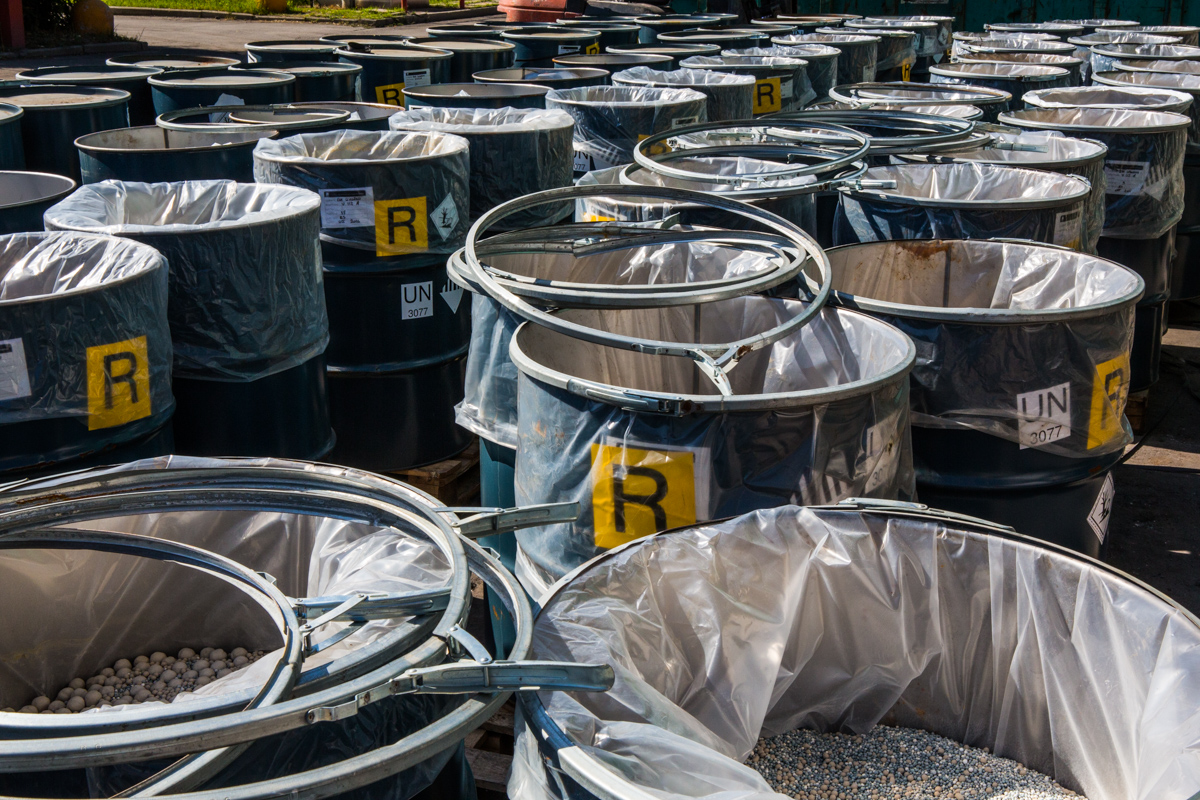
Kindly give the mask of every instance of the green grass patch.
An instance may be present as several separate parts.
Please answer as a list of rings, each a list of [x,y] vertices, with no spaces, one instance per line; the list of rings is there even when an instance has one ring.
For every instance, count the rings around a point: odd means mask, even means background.
[[[217,11],[226,12],[259,14],[264,13],[263,6],[259,0],[105,0],[111,6]],[[289,11],[293,5],[289,2]]]
[[[260,14],[264,13],[260,0],[106,0],[110,6],[218,11],[226,12]],[[288,3],[288,13],[293,13],[316,19],[362,20],[401,19],[403,14],[398,7],[389,9],[373,8],[346,9],[333,7],[312,6],[305,0],[294,0]],[[460,6],[458,0],[428,0],[430,9],[456,9]],[[466,6],[471,8],[497,5],[494,0],[467,0]],[[414,11],[424,10],[415,7]]]

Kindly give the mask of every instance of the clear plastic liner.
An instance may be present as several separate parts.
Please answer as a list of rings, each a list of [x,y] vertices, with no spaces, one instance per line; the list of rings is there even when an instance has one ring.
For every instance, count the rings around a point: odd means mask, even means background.
[[[1056,41],[1060,38],[1050,33],[1028,32],[975,32],[959,31],[953,33],[951,51],[954,59],[970,55],[968,46],[986,40],[996,43],[1015,42],[1023,41],[1032,42]]]
[[[1192,104],[1192,97],[1188,93],[1169,89],[1158,89],[1133,86],[1123,87],[1098,85],[1049,89],[1041,89],[1027,93],[1024,98],[1026,107],[1051,109],[1074,108],[1132,109],[1187,113]]]
[[[515,490],[518,504],[577,501],[583,508],[578,521],[516,532],[524,558],[553,581],[607,549],[666,528],[787,503],[814,504],[855,496],[911,499],[914,485],[909,438],[907,376],[913,357],[912,345],[898,330],[852,311],[825,309],[798,332],[747,356],[729,375],[737,408],[729,408],[690,359],[649,355],[585,343],[528,323],[513,338],[512,357],[520,372]],[[702,305],[664,309],[564,311],[572,321],[639,338],[673,341],[733,341],[779,324],[804,305],[798,301],[745,297]],[[700,410],[673,415],[633,409],[625,392],[706,404]],[[603,403],[600,391],[613,398]]]
[[[167,262],[159,252],[138,243],[119,238],[71,233],[32,233],[0,236],[0,425],[56,419],[77,419],[82,431],[110,429],[112,444],[128,439],[125,424],[149,416],[160,424],[170,417],[175,405],[171,389],[171,343],[167,317]],[[114,353],[132,354],[147,379],[142,391],[149,391],[148,403],[133,402],[128,413],[102,417],[109,424],[91,425],[102,418],[90,412],[89,377],[95,377],[100,388],[104,386],[103,358]],[[109,374],[126,372],[125,360],[110,368]],[[43,451],[32,455],[42,459],[52,454]]]
[[[1135,272],[1109,261],[1056,248],[994,242],[957,240],[933,242],[895,242],[835,248],[828,252],[837,300],[898,326],[917,342],[918,360],[911,377],[912,423],[924,427],[968,428],[1057,455],[1076,458],[1092,458],[1121,450],[1133,439],[1123,415],[1125,398],[1096,385],[1111,364],[1127,357],[1133,338],[1134,306],[1145,286]],[[1035,402],[1039,389],[1062,405],[1039,416]]]
[[[950,49],[954,22],[953,17],[938,15],[900,15],[890,16],[866,17],[864,21],[869,22],[882,21],[887,22],[896,21],[902,25],[907,22],[918,23],[933,23],[937,24],[936,43],[939,54],[943,55]]]
[[[392,130],[449,133],[466,139],[470,146],[470,219],[474,220],[493,207],[525,194],[572,185],[574,119],[564,112],[556,110],[505,108],[495,109],[472,109],[413,107],[397,113],[388,121]],[[507,227],[518,228],[552,224],[569,212],[569,205],[558,207],[548,204],[524,212],[505,221]]]
[[[1115,61],[1115,71],[1163,73],[1182,74],[1200,74],[1200,61],[1180,60],[1182,61],[1166,60],[1130,61],[1119,60]]]
[[[840,53],[837,62],[837,85],[874,81],[876,79],[879,37],[857,34],[835,34],[815,33],[776,37],[771,40],[776,44],[786,46],[809,44],[824,44],[838,49]]]
[[[895,188],[854,190],[842,187],[834,222],[835,244],[908,239],[964,239],[1017,238],[1080,249],[1086,239],[1084,203],[1092,187],[1080,178],[1019,168],[975,163],[947,164],[910,164],[869,168],[861,180],[895,181]]]
[[[470,160],[466,138],[448,133],[337,130],[260,141],[254,152],[255,178],[261,184],[282,183],[306,188],[320,195],[322,210],[322,241],[387,258],[409,255],[447,254],[462,246],[469,226],[470,190]]]
[[[1029,541],[985,534],[975,525],[904,512],[787,507],[662,534],[596,560],[544,598],[534,631],[534,658],[613,664],[617,682],[608,693],[540,693],[537,699],[574,744],[609,770],[616,796],[721,800],[780,800],[757,771],[742,763],[758,740],[800,728],[863,734],[879,723],[926,730],[1018,761],[1092,800],[1188,800],[1199,784],[1200,627],[1193,616],[1152,589],[1099,565]],[[534,729],[521,724],[508,794],[520,800],[557,796],[560,776],[549,774],[538,754]]]
[[[978,85],[1008,91],[1014,95],[1014,101],[1020,98],[1013,88],[1014,84],[1025,84],[1032,88],[1054,88],[1070,86],[1071,77],[1069,71],[1060,67],[1032,64],[1000,63],[978,63],[974,64],[953,64],[931,68],[931,83],[952,83]]]
[[[855,28],[860,33],[878,37],[876,72],[915,65],[918,54],[917,43],[923,38],[916,32],[899,28]]]
[[[1094,45],[1091,49],[1091,68],[1098,73],[1115,69],[1115,63],[1120,60],[1148,61],[1153,60],[1193,60],[1200,61],[1200,47],[1165,44],[1114,44]]]
[[[575,120],[574,136],[575,170],[576,174],[633,162],[632,151],[640,139],[652,134],[707,121],[707,95],[691,89],[651,88],[620,86],[593,86],[567,89],[553,89],[546,96],[546,108],[566,110]]]
[[[1030,130],[1054,131],[1098,140],[1109,148],[1105,163],[1106,183],[1105,236],[1136,238],[1155,238],[1168,232],[1182,217],[1184,199],[1183,162],[1191,119],[1181,114],[1136,109],[1076,108],[1026,110],[1001,115],[1000,123]]]
[[[312,192],[287,186],[242,184],[231,181],[196,181],[155,184],[106,181],[83,186],[44,214],[48,230],[72,230],[116,235],[148,244],[166,255],[170,267],[168,312],[174,355],[174,374],[250,382],[292,368],[323,352],[328,342],[319,239],[321,199]]]
[[[1189,73],[1113,71],[1093,74],[1093,83],[1105,86],[1123,87],[1128,86],[1167,89],[1185,93],[1191,96],[1192,101],[1182,113],[1186,113],[1193,119],[1188,138],[1190,143],[1200,143],[1200,105],[1197,101],[1200,96],[1200,62],[1162,62],[1173,64],[1194,64],[1197,73]]]
[[[954,57],[953,63],[958,64],[1000,63],[1025,64],[1058,67],[1068,70],[1071,75],[1071,85],[1081,85],[1084,81],[1086,62],[1072,55],[1063,55],[1032,53],[969,53]]]
[[[1075,55],[1085,62],[1084,75],[1085,79],[1093,69],[1101,71],[1113,69],[1111,57],[1095,56],[1092,48],[1097,45],[1118,44],[1179,44],[1178,37],[1159,36],[1142,33],[1126,32],[1119,30],[1099,31],[1091,34],[1069,38],[1068,42],[1076,46]],[[1097,60],[1101,66],[1096,66]]]
[[[681,61],[681,67],[751,75],[755,78],[753,113],[757,115],[801,110],[817,97],[808,75],[808,62],[799,58],[776,56],[743,55],[723,56],[692,56]]]
[[[699,242],[629,248],[577,257],[569,253],[520,253],[486,256],[481,260],[490,267],[528,278],[619,285],[643,285],[711,281],[751,274],[769,268],[771,261],[779,257]],[[455,408],[457,424],[490,441],[511,448],[517,447],[517,371],[509,357],[509,343],[522,320],[487,295],[472,295],[472,333],[466,368],[464,399]]]
[[[969,120],[979,120],[983,115],[983,111],[979,107],[968,105],[911,105],[871,103],[870,109],[880,111],[898,111],[948,117]],[[809,111],[840,110],[861,110],[861,105],[851,103],[827,102],[816,106],[810,107]]]
[[[973,41],[967,41],[965,48],[967,53],[976,52],[1028,52],[1065,55],[1073,55],[1075,51],[1073,46],[1065,42],[1037,38],[1027,35],[1016,35],[1007,37],[987,37]]]
[[[804,44],[782,45],[775,44],[769,47],[761,47],[722,51],[722,56],[767,56],[799,58],[808,62],[807,74],[817,99],[826,97],[830,89],[838,83],[838,62],[840,51],[836,48],[821,44]]]
[[[616,86],[635,86],[661,88],[686,88],[700,92],[707,97],[707,121],[718,121],[748,119],[752,114],[755,81],[754,76],[696,69],[681,69],[670,71],[661,71],[645,66],[637,66],[612,74],[611,81]]]
[[[926,23],[910,18],[904,20],[870,17],[860,20],[852,20],[847,23],[847,29],[874,36],[873,29],[894,30],[906,30],[917,34],[914,44],[916,55],[923,57],[934,57],[940,60],[948,46],[948,42],[944,43],[940,42],[941,29],[937,23]]]

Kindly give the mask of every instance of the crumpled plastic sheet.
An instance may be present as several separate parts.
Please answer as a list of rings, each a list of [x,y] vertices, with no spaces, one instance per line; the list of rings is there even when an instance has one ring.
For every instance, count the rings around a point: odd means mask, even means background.
[[[1026,129],[1050,131],[1097,140],[1109,147],[1105,162],[1106,204],[1103,235],[1136,238],[1155,238],[1166,233],[1182,217],[1184,200],[1183,163],[1191,121],[1189,117],[1171,112],[1093,108],[1063,108],[1019,111],[1001,116],[1001,123]]]
[[[1133,438],[1123,415],[1125,398],[1096,385],[1111,364],[1127,357],[1133,338],[1134,305],[1144,285],[1135,273],[1111,261],[1054,248],[983,241],[942,241],[938,242],[894,242],[836,248],[828,251],[837,300],[857,308],[856,300],[884,302],[908,308],[895,313],[874,308],[866,312],[904,330],[917,345],[917,364],[911,376],[912,423],[924,427],[968,428],[1060,456],[1088,459],[1122,450]],[[996,309],[1014,312],[1057,309],[1081,309],[1112,304],[1112,308],[1078,319],[1042,322],[1034,315],[1002,323],[981,317],[969,322],[936,319],[932,314],[941,309]],[[1041,389],[1066,400],[1065,407],[1039,414],[1036,399],[1027,394]]]
[[[876,77],[879,38],[874,36],[850,34],[831,34],[816,33],[776,37],[772,40],[776,45],[788,46],[808,44],[824,44],[838,49],[840,53],[837,60],[837,85],[874,81]]]
[[[973,53],[960,56],[956,56],[951,62],[955,64],[1004,63],[1050,66],[1066,69],[1071,73],[1071,81],[1068,85],[1080,85],[1083,81],[1082,75],[1085,62],[1071,55],[1063,56],[1051,54],[1023,53]]]
[[[910,164],[869,168],[861,180],[895,180],[898,186],[892,189],[841,190],[833,230],[835,244],[908,239],[956,239],[1017,238],[1080,249],[1086,240],[1084,204],[1092,187],[1080,178],[1038,171],[976,163]],[[1012,207],[1019,203],[1036,207]]]
[[[1200,62],[1196,62],[1197,73],[1172,73],[1115,71],[1093,74],[1093,83],[1108,86],[1122,87],[1127,86],[1168,89],[1191,95],[1192,101],[1185,110],[1178,113],[1185,113],[1192,118],[1192,124],[1188,136],[1189,143],[1200,143],[1200,105],[1197,101],[1200,96]],[[1166,62],[1170,63],[1194,63],[1192,62]]]
[[[0,553],[0,593],[10,610],[31,609],[29,614],[14,614],[5,645],[25,657],[0,659],[0,695],[4,705],[19,705],[124,657],[208,646],[274,650],[282,644],[261,609],[246,602],[244,594],[201,572],[168,562],[93,551],[12,550]],[[212,551],[275,577],[282,592],[291,597],[312,597],[363,592],[410,593],[438,588],[449,582],[452,568],[438,546],[418,531],[309,515],[258,511],[211,510],[118,517],[65,525],[70,528],[134,533],[180,542]],[[406,698],[374,704],[347,721],[301,729],[258,741],[214,779],[217,786],[228,786],[310,770],[386,745],[437,720],[463,701],[461,697]],[[428,786],[452,754],[448,750],[392,778],[350,793],[352,800],[402,800]],[[193,705],[261,686],[279,654],[270,651],[256,663],[173,701]],[[356,649],[412,625],[411,617],[370,621],[357,632],[304,661],[305,672],[320,668]],[[148,762],[87,770],[92,791],[110,795],[146,777],[166,763]],[[215,460],[172,456],[102,470],[106,475],[148,468],[177,469],[214,465]],[[137,714],[140,706],[116,706],[86,713]],[[35,485],[49,490],[72,480],[72,475],[51,477]],[[338,633],[346,624],[332,623],[316,633],[316,642]],[[273,459],[240,459],[239,465],[279,466]],[[46,619],[53,619],[56,636],[47,639]]]
[[[1086,205],[1087,220],[1084,252],[1095,254],[1105,219],[1106,179],[1104,169],[1104,157],[1107,147],[1099,141],[1040,131],[1029,131],[1016,133],[992,131],[992,142],[1041,148],[1041,151],[1003,149],[991,146],[973,150],[955,151],[942,155],[913,158],[919,161],[926,160],[937,163],[944,161],[966,161],[1004,165],[1077,176],[1087,180],[1092,186]],[[1082,159],[1087,159],[1086,163],[1075,165],[1067,163]]]
[[[1059,109],[1064,108],[1081,108],[1132,109],[1181,113],[1187,113],[1192,104],[1192,96],[1182,91],[1133,86],[1115,86],[1096,85],[1051,89],[1039,89],[1025,94],[1024,101],[1027,108]]]
[[[817,100],[826,97],[830,89],[837,84],[837,71],[840,52],[837,48],[822,44],[810,43],[806,44],[780,45],[722,51],[722,55],[729,56],[747,55],[752,56],[773,56],[799,58],[808,62],[807,74]]]
[[[148,244],[163,253],[169,264],[168,309],[176,375],[247,382],[284,371],[324,352],[328,339],[319,236],[321,199],[312,192],[287,186],[242,184],[231,181],[199,181],[160,183],[105,181],[83,186],[45,213],[45,223],[48,230],[73,230],[116,235]]]
[[[1179,44],[1178,37],[1161,36],[1137,32],[1123,32],[1119,30],[1101,31],[1077,37],[1069,37],[1068,42],[1076,46],[1075,55],[1085,61],[1084,74],[1085,78],[1093,71],[1102,71],[1114,69],[1114,58],[1094,54],[1092,47],[1097,45],[1114,44]],[[1101,66],[1096,66],[1097,61]]]
[[[755,78],[754,114],[758,115],[801,110],[817,97],[808,75],[808,62],[799,58],[774,56],[741,55],[723,56],[693,56],[680,61],[681,67],[689,69],[702,69],[751,75]],[[778,80],[778,91],[771,85]]]
[[[953,33],[951,48],[952,57],[956,59],[960,57],[971,55],[967,46],[985,40],[996,42],[1005,41],[1018,41],[1022,40],[1034,42],[1054,41],[1060,38],[1052,34],[1036,32],[976,32],[958,31]]]
[[[660,88],[685,88],[697,91],[705,95],[707,99],[706,112],[708,121],[719,121],[747,119],[752,115],[755,81],[753,76],[707,70],[683,68],[671,71],[663,71],[644,66],[636,66],[613,74],[611,79],[614,86],[634,86]]]
[[[916,55],[923,57],[943,57],[947,47],[939,43],[940,27],[935,23],[928,23],[915,20],[903,20],[868,17],[861,20],[852,20],[847,23],[846,28],[855,32],[871,35],[874,29],[895,30],[906,30],[916,34],[916,38],[913,43]]]
[[[973,41],[968,41],[965,45],[965,53],[980,52],[1002,53],[1007,52],[1032,52],[1050,54],[1071,55],[1075,52],[1074,47],[1064,42],[1038,38],[1027,35],[1016,35],[1004,37],[989,36]]]
[[[1200,783],[1200,713],[1200,634],[1194,617],[1155,592],[1101,566],[1021,540],[990,536],[951,521],[876,512],[787,506],[657,536],[595,561],[545,599],[534,629],[533,658],[613,664],[617,682],[608,693],[539,693],[549,715],[582,750],[649,797],[718,800],[780,800],[759,774],[742,762],[759,739],[801,728],[864,734],[880,723],[922,729],[1016,760],[1093,800],[1188,800]],[[520,800],[557,797],[558,777],[546,774],[532,730],[520,725],[509,793]]]
[[[934,45],[937,49],[937,54],[943,56],[950,49],[953,32],[953,19],[946,16],[924,15],[899,15],[897,16],[888,16],[866,17],[863,21],[869,23],[880,21],[887,23],[897,22],[902,26],[907,22],[918,23],[930,22],[937,25],[934,43],[924,43],[932,56]]]
[[[964,104],[973,105],[982,111],[984,122],[994,122],[999,114],[1011,104],[1011,96],[1007,91],[981,86],[958,86],[947,84],[914,84],[902,82],[893,82],[859,86],[840,87],[834,91],[833,98],[838,101],[852,103],[858,108],[872,108],[905,104],[918,105],[931,102],[936,105],[947,105]]]
[[[919,33],[901,28],[855,28],[857,32],[878,37],[876,72],[893,69],[907,65],[911,67],[915,64],[918,55],[917,42],[922,38]]]
[[[856,313],[828,308],[794,334],[750,354],[729,373],[734,395],[772,395],[856,385],[850,396],[835,400],[798,396],[785,408],[671,415],[629,410],[561,389],[525,372],[516,350],[544,370],[622,390],[659,392],[681,397],[717,394],[714,386],[688,358],[648,355],[585,343],[531,324],[519,330],[511,345],[520,375],[515,487],[517,504],[579,501],[583,509],[578,521],[517,531],[516,536],[523,557],[554,581],[607,549],[662,529],[788,503],[815,504],[859,496],[911,500],[914,484],[909,435],[908,367],[912,345],[897,329]],[[697,306],[641,310],[570,310],[565,316],[589,327],[655,340],[729,342],[772,328],[799,312],[800,301],[749,296]],[[536,591],[539,582],[519,567],[517,575]]]
[[[546,108],[566,110],[575,120],[574,136],[575,170],[576,174],[633,162],[632,151],[640,139],[652,134],[707,121],[707,96],[693,89],[655,88],[620,86],[593,86],[565,89],[552,89],[546,96]]]
[[[1120,72],[1128,71],[1135,72],[1143,72],[1179,74],[1200,74],[1200,61],[1180,60],[1144,60],[1128,61],[1118,60],[1115,64],[1115,71]]]
[[[979,107],[968,105],[911,105],[874,103],[870,105],[871,110],[890,111],[899,111],[949,117],[968,120],[978,120],[982,118],[983,112]],[[863,107],[859,104],[835,102],[826,102],[809,108],[809,110],[858,110]]]
[[[168,420],[175,404],[171,389],[171,338],[167,318],[167,263],[160,253],[135,242],[113,237],[61,232],[16,234],[0,237],[0,425],[55,419],[77,419],[85,432],[89,427],[89,373],[97,368],[87,354],[94,348],[143,339],[148,363],[149,410],[154,427]],[[131,430],[146,433],[147,427],[127,423],[110,427],[111,444],[129,440]],[[53,454],[34,453],[39,459]]]
[[[937,84],[951,84],[983,86],[1008,92],[1013,96],[1008,107],[1012,109],[1022,108],[1021,99],[1028,90],[1067,87],[1072,85],[1071,72],[1059,67],[1025,64],[990,63],[986,64],[954,64],[932,67],[930,82]]]
[[[1124,60],[1132,60],[1139,61],[1160,59],[1165,60],[1200,60],[1200,47],[1165,44],[1123,44],[1094,45],[1091,49],[1091,67],[1093,71],[1100,72],[1113,70],[1117,61]]]
[[[573,185],[573,118],[563,111],[540,109],[474,109],[414,107],[397,113],[388,121],[392,130],[449,133],[466,139],[470,146],[470,220],[477,219],[493,207],[526,194]],[[569,203],[562,206],[543,205],[515,215],[504,222],[504,226],[512,229],[553,224],[569,213]]]
[[[451,133],[336,130],[261,141],[254,150],[255,176],[260,184],[281,183],[309,189],[320,196],[322,209],[321,240],[386,258],[406,255],[447,254],[462,246],[469,226],[470,190],[470,160],[467,140]],[[374,216],[378,204],[407,199],[407,207],[418,220],[424,206],[424,226],[394,228]],[[356,192],[361,209],[344,215],[338,199],[350,191]]]
[[[620,285],[643,285],[709,281],[753,274],[768,269],[779,257],[698,242],[631,248],[576,257],[568,253],[503,254],[484,257],[484,263],[497,269],[532,278]],[[457,424],[490,441],[511,448],[517,447],[517,371],[509,357],[509,342],[523,320],[486,295],[472,295],[472,334],[464,376],[464,398],[455,408]]]

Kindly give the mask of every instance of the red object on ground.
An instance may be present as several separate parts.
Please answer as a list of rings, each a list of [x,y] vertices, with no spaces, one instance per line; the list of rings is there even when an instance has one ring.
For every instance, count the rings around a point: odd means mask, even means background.
[[[507,0],[498,6],[498,10],[505,13],[509,22],[553,22],[562,18],[581,16],[579,14],[565,11],[566,0]]]
[[[9,49],[14,50],[23,49],[26,44],[23,20],[22,0],[0,0],[0,44]]]

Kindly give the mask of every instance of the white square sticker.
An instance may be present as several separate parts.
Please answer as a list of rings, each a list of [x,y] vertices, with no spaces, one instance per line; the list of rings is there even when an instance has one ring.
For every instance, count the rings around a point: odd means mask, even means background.
[[[793,86],[794,82],[792,78],[788,78],[781,81],[781,85],[780,94],[783,99],[791,99],[794,95],[794,90]]]
[[[1083,214],[1082,207],[1076,209],[1062,212],[1056,215],[1053,237],[1053,244],[1079,250],[1082,246],[1082,220]]]
[[[321,203],[321,225],[323,229],[334,228],[375,227],[373,187],[359,188],[331,189],[320,189]]]
[[[1018,394],[1016,402],[1019,426],[1020,449],[1036,448],[1069,437],[1071,432],[1070,405],[1070,383],[1066,382],[1052,387]]]
[[[558,55],[576,54],[580,51],[580,47],[577,45],[568,45],[560,44],[558,47]]]
[[[402,319],[407,320],[431,317],[433,313],[433,282],[422,282],[424,283],[402,284]]]
[[[1149,171],[1149,163],[1136,161],[1118,161],[1110,160],[1105,162],[1104,167],[1106,182],[1106,193],[1117,195],[1137,195],[1144,194],[1145,185]]]
[[[16,338],[0,341],[0,401],[30,396],[31,391],[22,338]]]
[[[404,78],[405,88],[431,85],[431,75],[429,69],[422,69],[418,70],[407,70],[403,72]]]

